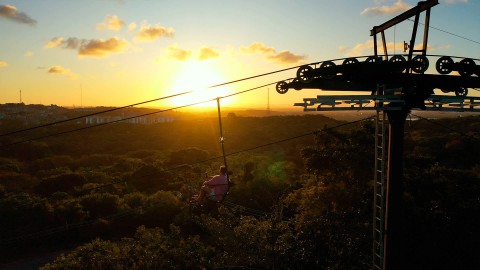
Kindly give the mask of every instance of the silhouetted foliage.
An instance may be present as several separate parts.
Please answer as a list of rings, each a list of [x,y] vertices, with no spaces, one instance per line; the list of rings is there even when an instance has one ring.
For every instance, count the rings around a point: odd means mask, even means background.
[[[0,227],[2,262],[23,257],[28,253],[80,245],[42,269],[201,269],[237,267],[261,269],[371,269],[374,132],[372,121],[340,129],[332,128],[338,122],[319,115],[254,118],[231,114],[223,119],[226,153],[237,153],[227,157],[235,186],[231,188],[224,205],[215,203],[209,208],[190,208],[189,199],[205,179],[204,173],[215,174],[222,163],[221,148],[218,138],[218,118],[180,121],[155,125],[139,126],[122,123],[25,144],[11,152],[3,152],[0,162]],[[479,123],[478,118],[468,118],[434,120],[441,125],[425,120],[411,121],[405,127],[405,200],[407,208],[406,228],[409,246],[408,255],[418,269],[480,269],[480,202]],[[298,136],[317,130],[316,134],[269,145],[268,143]],[[48,132],[40,129],[37,135]],[[11,136],[2,140],[16,140]]]
[[[197,236],[182,238],[178,227],[172,226],[167,233],[160,229],[147,229],[141,226],[137,231],[134,238],[125,238],[118,242],[113,242],[97,239],[90,243],[76,249],[67,255],[63,255],[57,258],[54,263],[48,264],[39,269],[45,270],[62,269],[203,269],[205,265],[211,265],[214,263],[210,259],[215,251],[212,248],[204,245]]]
[[[35,191],[40,195],[44,196],[48,196],[54,193],[59,191],[69,193],[73,193],[76,187],[82,186],[85,182],[84,176],[74,173],[66,173],[68,174],[63,174],[51,177],[44,179],[35,187]]]

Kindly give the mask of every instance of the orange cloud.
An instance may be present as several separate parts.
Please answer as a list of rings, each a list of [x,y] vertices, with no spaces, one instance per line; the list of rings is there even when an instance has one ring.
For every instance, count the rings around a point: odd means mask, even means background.
[[[189,59],[191,57],[192,53],[191,51],[182,49],[180,48],[176,45],[172,45],[167,48],[167,53],[169,56],[170,57],[179,61],[185,61]]]
[[[361,12],[361,15],[373,15],[371,16],[378,15],[387,14],[400,13],[410,9],[412,6],[403,2],[403,0],[399,0],[396,2],[391,6],[378,6],[374,7],[366,8]]]
[[[106,29],[108,30],[119,31],[121,28],[125,23],[125,22],[116,16],[115,15],[111,16],[112,15],[107,15],[104,22],[97,24],[97,29],[102,30]]]
[[[63,38],[59,37],[56,37],[54,38],[50,41],[46,43],[44,47],[47,48],[53,48],[57,47],[61,45],[63,41]]]
[[[4,6],[0,6],[0,16],[12,21],[19,23],[27,24],[32,26],[36,25],[37,21],[33,19],[25,13],[23,12],[19,12],[17,8],[15,6],[9,5],[2,5]]]
[[[133,22],[129,24],[128,27],[128,32],[132,32],[135,28],[136,30],[137,24],[135,22]]]
[[[5,67],[9,66],[8,65],[8,63],[4,61],[0,61],[0,68]]]
[[[253,42],[250,46],[246,47],[241,47],[241,51],[245,53],[250,54],[258,53],[263,54],[266,59],[272,61],[282,64],[292,64],[300,62],[306,59],[307,57],[303,55],[298,55],[293,53],[289,51],[284,50],[279,52],[277,52],[275,48],[267,46],[263,43],[259,42]]]
[[[347,56],[357,56],[368,55],[373,54],[374,49],[374,45],[373,40],[369,40],[363,43],[358,43],[351,49],[345,46],[341,46],[339,47],[339,51],[343,53]],[[379,44],[379,46],[379,51],[381,48]],[[381,54],[380,51],[379,54]]]
[[[260,42],[254,42],[248,47],[242,47],[241,50],[242,51],[245,53],[253,54],[254,53],[260,53],[264,54],[271,53],[275,53],[276,50],[272,47],[269,47],[264,44]]]
[[[174,33],[174,29],[172,28],[166,28],[162,26],[158,25],[156,25],[152,26],[145,23],[143,23],[138,34],[136,36],[134,40],[137,42],[149,42],[153,41],[162,37],[173,37]]]
[[[113,53],[121,53],[125,51],[129,45],[127,41],[121,40],[115,37],[116,38],[111,38],[107,40],[100,39],[98,40],[90,40],[81,44],[78,53],[81,57],[82,56],[105,57]]]
[[[301,55],[297,55],[292,53],[288,51],[281,51],[281,52],[271,55],[267,55],[266,57],[271,60],[284,64],[292,64],[297,63],[306,59],[306,57]]]
[[[67,69],[61,66],[53,66],[48,69],[47,73],[52,74],[64,75],[70,78],[71,79],[78,79],[78,75],[72,73],[70,69]]]
[[[113,53],[120,53],[124,52],[128,48],[129,44],[126,40],[120,40],[115,37],[107,40],[99,39],[93,39],[89,40],[85,39],[71,38],[65,39],[60,37],[56,37],[50,41],[44,46],[47,48],[53,48],[60,47],[64,49],[71,49],[78,50],[78,55],[82,56],[101,57],[105,57]]]
[[[373,55],[374,49],[374,45],[373,40],[369,40],[365,42],[356,44],[351,50],[345,46],[340,46],[338,50],[346,55],[346,56],[351,57],[361,56],[368,55]],[[403,53],[404,47],[404,42],[398,42],[394,43],[392,42],[388,42],[386,43],[388,55],[392,55],[395,53]],[[383,56],[383,48],[381,44],[378,44],[378,54]],[[416,44],[414,49],[420,49],[422,46],[422,44]],[[429,46],[428,45],[427,50],[435,50],[436,48]]]
[[[220,56],[219,52],[211,48],[206,47],[202,47],[200,50],[198,58],[200,60],[208,60],[206,59],[216,58]]]

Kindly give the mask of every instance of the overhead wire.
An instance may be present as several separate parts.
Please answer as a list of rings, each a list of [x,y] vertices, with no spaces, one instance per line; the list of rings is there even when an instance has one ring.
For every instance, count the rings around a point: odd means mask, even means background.
[[[234,152],[228,153],[224,156],[230,156],[237,155],[242,153],[251,151],[265,147],[281,143],[288,141],[297,139],[311,135],[329,131],[338,128],[357,123],[376,117],[373,115],[368,117],[357,120],[344,123],[330,127],[326,127],[320,130],[316,130],[305,133],[284,139],[271,142],[265,144],[259,145],[253,147],[240,150]],[[140,177],[152,176],[158,173],[162,173],[171,171],[176,170],[182,168],[186,166],[198,165],[210,161],[217,160],[223,158],[223,155],[219,156],[216,156],[199,161],[194,162],[186,164],[182,164],[161,170],[160,172],[142,174]],[[116,181],[104,184],[94,187],[87,189],[82,190],[83,193],[85,193],[103,188],[117,184],[127,183],[129,181],[126,179],[121,179]],[[39,201],[48,201],[53,195],[42,199]],[[27,204],[22,204],[17,206],[25,205]]]
[[[60,132],[49,134],[42,136],[23,140],[14,142],[8,144],[0,145],[0,149],[11,146],[17,145],[19,144],[33,141],[47,138],[61,135],[79,131],[97,127],[106,125],[114,123],[122,122],[128,120],[144,116],[146,116],[177,109],[201,104],[215,100],[216,99],[209,99],[211,100],[207,100],[193,103],[162,110],[157,111],[149,113],[133,116],[111,121],[90,126],[87,126],[75,129]]]
[[[175,97],[187,94],[194,93],[193,89],[192,91],[188,91],[174,94],[167,96],[149,100],[127,105],[120,107],[110,109],[97,112],[76,117],[44,124],[19,130],[17,130],[1,134],[0,133],[0,137],[6,136],[28,131],[34,130],[40,128],[47,127],[59,124],[81,119],[87,117],[98,115],[127,108],[145,104],[161,100]],[[215,88],[221,86],[238,82],[248,80],[255,78],[269,75],[293,69],[300,67],[301,66],[296,66],[288,68],[274,71],[257,75],[244,78],[215,85],[210,86],[207,88]],[[277,83],[277,82],[272,83],[250,89],[222,97],[220,98],[224,98],[235,95],[250,91],[267,86]],[[192,106],[197,104],[187,105],[185,106]],[[140,115],[136,117],[144,116]],[[314,62],[310,64],[315,64]]]
[[[411,116],[412,115],[428,122],[444,128],[456,133],[457,133],[463,136],[471,139],[475,141],[479,141],[479,138],[477,138],[463,132],[453,128],[447,125],[442,124],[436,121],[432,121],[432,120],[421,116],[416,114],[412,114],[411,112]]]
[[[149,103],[179,96],[192,93],[195,91],[191,90],[193,91],[188,91],[174,94],[158,98],[140,102],[123,106],[101,111],[80,116],[58,121],[48,123],[40,125],[19,130],[11,131],[6,133],[0,134],[0,137],[16,134],[33,130],[37,129],[51,126],[68,122],[81,119],[87,117],[98,115],[127,108],[145,104]],[[237,80],[217,85],[212,85],[207,88],[214,88],[222,85],[229,84],[254,78],[268,75],[292,69],[299,67],[297,66],[275,71]],[[219,98],[225,98],[231,96],[237,95],[242,93],[247,92],[277,83],[277,82],[272,83],[239,92],[221,97]],[[198,104],[190,104],[184,106],[193,106]],[[135,117],[140,117],[145,115],[139,115]],[[132,119],[130,118],[124,119],[125,120]],[[207,102],[212,100],[208,100]]]
[[[94,224],[98,221],[105,219],[109,220],[124,216],[127,216],[135,213],[133,209],[129,209],[124,211],[110,215],[94,219],[87,220],[75,223],[50,228],[39,232],[35,232],[6,239],[1,243],[10,243],[26,239],[38,238],[43,236],[47,236],[62,232],[74,228],[79,228]],[[353,124],[373,118],[376,115],[374,115],[361,119],[344,123],[338,125],[317,130],[284,139],[253,147],[226,154],[228,156],[250,151],[264,147],[307,136],[331,130]],[[269,217],[269,213],[260,210],[247,207],[226,201],[221,203],[229,208],[239,208],[243,212],[259,218]],[[217,156],[215,157],[192,163],[175,166],[161,171],[164,172],[180,168],[186,165],[193,165],[202,163],[216,159],[222,158],[224,156]],[[92,188],[83,190],[83,192],[87,192],[116,184],[128,182],[127,180],[123,179],[121,181],[117,181]],[[141,175],[144,177],[154,175],[154,173]],[[49,198],[44,198],[40,201],[45,201]],[[284,217],[283,220],[287,220]]]
[[[201,101],[179,106],[174,107],[166,109],[138,115],[124,118],[111,121],[90,126],[87,126],[70,130],[54,133],[28,139],[17,141],[11,143],[0,145],[0,149],[20,144],[33,141],[39,140],[61,135],[93,128],[110,124],[117,123],[140,117],[156,114],[182,108],[198,105],[209,102],[215,101],[217,98],[212,98],[210,99]],[[268,86],[275,84],[276,82],[271,83],[256,87],[245,90],[231,94],[220,97],[217,97],[221,99],[241,94],[248,92]],[[43,126],[50,126],[56,124],[56,123],[47,124]],[[23,131],[18,131],[14,133],[22,132]]]
[[[125,211],[94,219],[87,220],[80,222],[55,227],[38,232],[35,232],[14,237],[5,240],[4,243],[11,243],[23,240],[42,237],[43,236],[48,236],[63,232],[69,229],[85,227],[94,224],[100,220],[104,219],[108,220],[112,220],[123,216],[127,216],[135,213],[134,209],[130,209]],[[241,150],[227,154],[228,156],[237,154],[280,143],[291,140],[297,139],[308,135],[312,135],[320,132],[324,132],[370,119],[376,116],[374,115],[357,120],[322,129],[322,130],[313,131],[288,138],[253,147],[251,148]],[[243,213],[260,218],[268,218],[271,214],[260,210],[247,207],[226,201],[221,204],[228,208],[233,208],[237,209]],[[460,131],[454,129],[446,125],[441,124],[424,117],[415,114],[411,114],[414,116],[445,128],[471,138],[476,139]],[[215,157],[188,164],[184,164],[161,171],[164,172],[180,168],[186,165],[193,165],[206,162],[215,159],[221,158],[222,156]],[[126,180],[122,180],[107,184],[83,191],[86,191],[98,189],[114,184],[126,182]],[[153,174],[147,174],[143,176],[149,176]],[[284,218],[283,218],[283,220],[289,220]]]
[[[87,117],[93,116],[123,109],[144,104],[162,100],[187,94],[194,92],[192,91],[185,91],[187,92],[178,93],[167,96],[149,100],[132,104],[101,111],[76,117],[63,120],[57,121],[36,126],[23,129],[0,134],[0,137],[11,135],[23,132],[34,130],[40,128],[47,127],[76,120],[78,120]]]
[[[172,108],[126,118],[109,122],[87,127],[47,135],[0,146],[1,147],[5,147],[31,141],[78,131],[90,128],[124,121],[135,118],[154,114],[191,106],[213,101],[217,98],[207,100],[193,103]],[[59,121],[30,128],[27,129],[14,131],[2,134],[0,136],[4,136],[11,135],[39,128],[46,127],[99,114],[114,111],[163,99],[181,95],[193,92],[189,91],[170,96],[138,103],[91,114],[81,116],[70,119]],[[226,154],[227,156],[234,155],[245,152],[280,143],[314,134],[320,131],[313,131],[288,138],[242,150]],[[210,86],[209,88],[213,88],[243,81],[269,75],[276,73],[285,71],[300,67],[301,66],[296,66],[290,68],[274,71],[228,82]],[[430,26],[428,27],[475,43],[480,44],[480,42],[440,29]],[[415,116],[439,125],[448,129],[459,133],[465,136],[474,138],[464,133],[453,129],[451,127],[434,122],[426,118],[412,114]],[[274,84],[273,82],[272,83],[257,87],[221,97],[224,98],[244,93],[267,86]],[[333,127],[320,130],[324,131],[366,120],[375,117],[371,116],[366,118],[350,122]],[[252,213],[252,215],[259,214],[264,214],[265,212],[247,208],[243,207]],[[205,162],[215,158],[211,158],[200,162]],[[93,188],[96,189],[101,188],[101,186]],[[125,180],[121,180],[120,182],[125,182]],[[115,184],[114,182],[107,185]]]
[[[430,25],[429,24],[429,28],[431,28],[438,31],[454,36],[458,38],[460,38],[480,45],[480,42],[463,36],[458,35],[442,29],[434,27]],[[408,19],[409,21],[414,22],[412,19]],[[424,23],[419,22],[419,24],[424,25]]]

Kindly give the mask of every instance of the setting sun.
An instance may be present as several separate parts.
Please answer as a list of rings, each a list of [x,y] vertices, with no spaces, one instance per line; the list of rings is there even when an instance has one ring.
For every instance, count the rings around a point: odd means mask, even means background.
[[[173,93],[192,91],[192,93],[173,98],[168,102],[173,105],[178,106],[188,105],[213,99],[231,94],[231,92],[228,87],[224,86],[212,88],[208,87],[216,84],[225,82],[226,80],[218,70],[207,61],[190,60],[184,63],[183,67],[173,81],[173,84],[171,88]],[[215,101],[197,104],[195,107],[207,107],[216,106]],[[232,98],[220,100],[222,105],[227,105],[232,103]]]

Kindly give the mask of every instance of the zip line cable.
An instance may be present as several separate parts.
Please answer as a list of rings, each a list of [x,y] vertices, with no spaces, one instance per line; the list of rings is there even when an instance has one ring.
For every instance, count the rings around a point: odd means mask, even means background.
[[[68,224],[68,226],[59,226],[44,230],[39,232],[35,232],[14,237],[5,240],[5,242],[10,244],[18,241],[52,235],[76,228],[79,229],[94,224],[103,219],[111,220],[130,215],[135,213],[135,209],[130,209],[107,216],[83,221],[76,223]],[[226,156],[234,155],[279,143],[300,138],[306,136],[335,129],[338,128],[370,119],[376,117],[373,115],[368,117],[358,120],[340,124],[335,126],[302,134],[292,137],[246,149],[241,150],[227,154]],[[241,212],[260,218],[267,218],[271,215],[263,211],[247,207],[230,202],[222,202],[223,205],[228,208],[238,208]],[[420,116],[419,115],[411,114],[412,115],[453,131],[465,136],[475,139],[477,139],[457,130],[453,129],[450,127]],[[184,164],[161,171],[164,172],[180,168],[186,165],[193,165],[206,162],[212,160],[221,158],[224,156],[218,156],[201,161],[188,164]],[[85,190],[84,191],[89,191],[120,183],[127,182],[122,180]],[[150,176],[154,174],[145,174],[144,176]],[[45,197],[42,201],[47,200]],[[152,205],[151,208],[157,205]]]
[[[277,144],[292,140],[298,139],[304,137],[318,133],[325,132],[332,130],[349,125],[364,121],[376,117],[373,115],[362,119],[340,124],[338,125],[309,132],[284,139],[263,144],[229,153],[226,153],[225,156],[231,156],[246,152],[252,151],[261,148]],[[223,155],[217,156],[191,163],[183,164],[162,170],[160,173],[166,172],[178,169],[184,167],[188,165],[195,165],[223,158]],[[104,187],[111,185],[125,182],[125,180],[120,180],[122,181],[118,181],[93,188],[85,191],[98,189]],[[142,177],[155,175],[155,173],[150,174],[146,174],[140,176]]]
[[[304,65],[299,65],[301,66],[296,66],[284,69],[274,71],[257,75],[252,76],[239,79],[222,83],[210,86],[207,88],[214,88],[226,85],[235,83],[252,79],[269,75],[286,71],[297,68],[298,68]],[[313,64],[315,63],[310,63]]]
[[[222,83],[210,86],[207,88],[214,88],[239,82],[248,80],[256,78],[286,71],[302,67],[306,65],[316,65],[321,63],[325,61],[316,61],[318,62],[313,62],[283,69],[270,72],[252,76],[239,79]],[[335,59],[328,60],[331,61],[336,61],[344,59],[348,59],[346,58],[339,58]],[[366,55],[362,56],[358,56],[355,58],[365,58],[369,56],[370,55]]]
[[[171,95],[154,99],[137,103],[123,106],[121,107],[110,109],[99,112],[89,114],[76,117],[68,119],[45,124],[28,128],[14,131],[2,134],[0,134],[0,137],[11,135],[36,129],[50,126],[75,120],[81,119],[87,117],[101,114],[114,111],[131,107],[148,103],[179,96],[191,93],[194,91],[186,91],[188,92],[184,92]]]
[[[458,130],[454,129],[447,125],[442,124],[424,117],[414,114],[411,113],[411,115],[412,115],[428,122],[439,126],[449,130],[453,132],[457,133],[463,136],[471,139],[475,141],[479,141],[479,138],[474,137]]]
[[[267,84],[252,88],[246,90],[231,94],[225,96],[197,102],[166,109],[144,114],[134,116],[120,119],[104,123],[97,124],[92,126],[88,126],[71,130],[55,133],[33,138],[22,140],[7,144],[0,145],[0,150],[4,148],[24,143],[33,141],[47,138],[61,135],[92,128],[120,122],[136,118],[155,114],[173,110],[197,105],[205,103],[214,101],[218,99],[222,99],[241,94],[258,89],[278,83],[274,82]],[[56,124],[54,123],[48,124],[48,126]]]
[[[141,102],[124,106],[103,111],[72,118],[54,122],[41,125],[20,130],[18,130],[2,134],[0,134],[0,137],[11,135],[32,130],[44,127],[46,127],[75,120],[82,119],[82,118],[101,114],[114,111],[131,107],[144,104],[153,102],[178,96],[192,93],[195,91],[187,91],[185,92],[179,93],[159,98]],[[227,82],[215,85],[210,86],[207,88],[215,88],[221,86],[238,82],[248,80],[255,78],[269,75],[301,67],[302,66],[296,66],[288,68],[261,74],[254,76],[249,77]],[[224,98],[253,90],[251,89],[243,91],[222,97]],[[256,89],[267,86],[277,83],[277,82],[273,83],[262,86],[255,88]],[[311,64],[315,64],[320,62],[310,63]],[[143,116],[144,115],[140,115],[136,117]]]
[[[136,212],[132,209],[124,211],[107,216],[75,223],[55,227],[38,232],[35,232],[10,238],[5,240],[5,243],[10,243],[22,240],[35,238],[52,235],[74,228],[79,228],[94,224],[100,220],[105,219],[109,220],[130,215]],[[362,119],[349,122],[326,128],[319,130],[313,131],[277,141],[238,151],[227,154],[225,155],[228,156],[250,151],[260,148],[287,141],[331,130],[363,121],[373,118],[376,115],[373,115]],[[227,208],[232,208],[239,207],[243,212],[259,218],[267,217],[271,214],[259,210],[250,208],[229,202],[223,203]],[[212,160],[221,158],[224,156],[219,156],[188,164],[184,164],[160,171],[164,172],[180,168],[186,165],[193,165],[203,163]],[[86,192],[116,184],[127,182],[128,181],[122,179],[122,180],[84,190]],[[155,175],[153,174],[146,174],[141,176],[143,177]],[[49,200],[45,198],[40,201]],[[150,207],[156,206],[154,205]]]
[[[328,131],[338,128],[357,123],[376,117],[373,115],[362,119],[340,124],[335,126],[324,128],[320,130],[310,131],[310,132],[298,135],[284,139],[263,144],[229,153],[226,153],[225,156],[231,156],[255,150],[261,148],[281,143],[288,141],[297,139],[311,135]],[[199,161],[186,164],[182,164],[165,169],[158,172],[161,173],[167,172],[179,169],[189,165],[191,166],[201,164],[210,161],[217,160],[223,158],[223,155],[217,156],[206,159]],[[122,179],[117,181],[116,181],[88,189],[83,190],[83,192],[87,192],[99,189],[117,184],[120,184],[128,182],[128,179]],[[157,173],[150,173],[146,174],[143,174],[138,177],[154,176]],[[48,200],[51,196],[41,199],[41,201]]]
[[[202,101],[189,104],[158,111],[153,112],[139,115],[120,119],[104,123],[101,123],[96,125],[79,128],[56,133],[49,134],[42,136],[24,140],[19,141],[8,144],[0,145],[0,149],[11,146],[33,141],[47,138],[61,135],[84,130],[92,128],[120,122],[140,117],[173,110],[185,107],[197,105],[215,100],[216,99],[212,99],[210,100]]]
[[[431,28],[438,31],[454,36],[471,42],[475,43],[480,45],[480,42],[477,41],[472,39],[461,36],[457,34],[452,33],[448,31],[437,28],[430,25],[429,24],[429,28]],[[408,19],[409,21],[414,22],[412,19]],[[424,25],[423,23],[419,22],[419,24]]]

